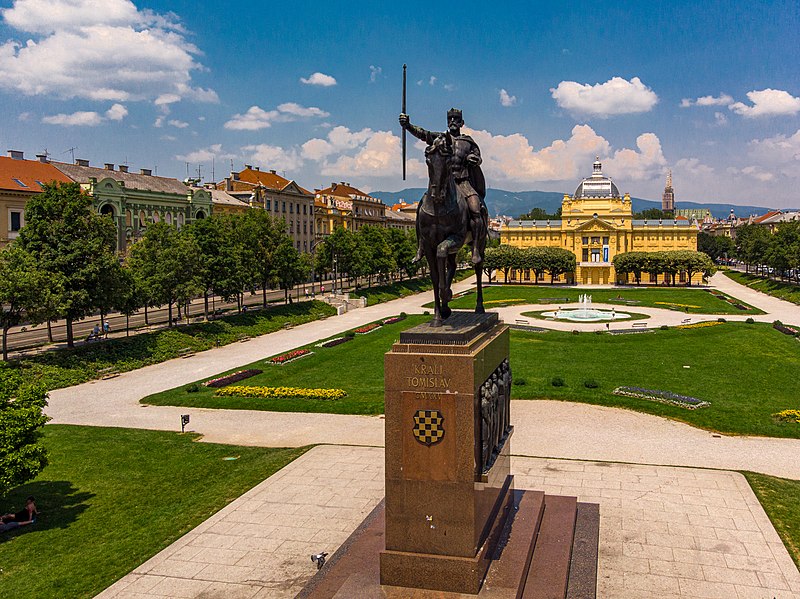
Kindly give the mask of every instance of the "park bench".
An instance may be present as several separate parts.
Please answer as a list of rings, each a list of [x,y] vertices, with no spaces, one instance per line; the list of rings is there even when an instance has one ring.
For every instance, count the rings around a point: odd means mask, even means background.
[[[516,319],[515,322],[515,324],[522,325],[528,325],[529,323],[529,321],[525,319]]]
[[[103,380],[114,378],[120,375],[120,374],[117,368],[113,366],[108,367],[104,368],[98,370],[97,373],[102,381]]]
[[[190,357],[195,354],[195,350],[190,347],[186,347],[181,349],[177,352],[179,357],[182,358],[186,358]]]
[[[631,326],[634,328],[643,328],[647,326],[647,323],[641,322],[643,323],[633,323]]]
[[[691,323],[691,318],[686,318],[681,321],[682,324],[687,324]]]
[[[543,304],[569,303],[570,299],[565,297],[553,298],[544,297],[538,299],[538,303]]]
[[[241,342],[245,342],[250,341],[251,337],[247,335],[243,334],[238,334],[237,337],[238,341]]]
[[[282,326],[283,329],[288,330],[293,328],[294,326],[292,323],[287,321]]]

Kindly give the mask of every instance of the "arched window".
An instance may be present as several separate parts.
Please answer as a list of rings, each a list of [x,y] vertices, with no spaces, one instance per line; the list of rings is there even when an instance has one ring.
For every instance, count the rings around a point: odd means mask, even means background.
[[[199,210],[196,214],[196,219],[200,220],[205,218],[205,214],[203,210]]]
[[[177,225],[179,229],[183,226],[184,222],[184,217],[183,213],[179,213],[177,216]]]
[[[153,223],[157,223],[160,222],[160,216],[158,211],[154,211],[152,217]]]
[[[132,225],[133,215],[131,211],[127,210],[125,214],[125,223],[127,227],[131,227]]]
[[[106,216],[114,217],[114,210],[113,206],[109,204],[106,204],[102,206],[100,210],[100,214]]]
[[[140,210],[139,213],[139,226],[142,227],[146,226],[147,219],[144,211]]]
[[[168,212],[164,215],[164,219],[167,225],[172,225],[172,214]]]

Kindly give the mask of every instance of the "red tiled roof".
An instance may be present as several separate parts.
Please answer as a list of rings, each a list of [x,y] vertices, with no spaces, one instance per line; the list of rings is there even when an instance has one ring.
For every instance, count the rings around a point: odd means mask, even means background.
[[[293,182],[271,171],[262,171],[249,168],[239,172],[239,181],[254,184],[260,184],[266,187],[276,190],[283,190]],[[312,195],[309,191],[301,187],[295,181],[295,185],[305,194]]]
[[[353,196],[372,197],[366,193],[356,188],[344,183],[333,183],[330,187],[317,191],[318,194],[336,196],[350,198]]]
[[[42,188],[38,183],[50,183],[55,181],[69,184],[72,180],[49,163],[27,160],[18,160],[7,157],[0,157],[0,189],[21,192],[36,193],[41,192]],[[17,180],[25,185],[20,185]]]
[[[769,210],[766,214],[756,217],[753,221],[754,224],[758,224],[771,217],[781,214],[781,210]]]

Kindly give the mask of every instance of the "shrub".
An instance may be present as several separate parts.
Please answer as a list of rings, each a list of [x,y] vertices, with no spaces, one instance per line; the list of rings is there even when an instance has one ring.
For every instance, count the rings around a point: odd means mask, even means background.
[[[194,393],[199,392],[200,388],[198,384],[196,383],[192,383],[186,387],[186,392],[190,393]]]
[[[218,388],[244,380],[251,377],[262,373],[262,370],[258,369],[245,369],[247,370],[242,370],[209,380],[202,384],[207,387]]]
[[[754,324],[755,321],[754,320],[752,317],[748,317],[745,322],[748,324]]]
[[[587,379],[583,381],[584,387],[591,389],[594,389],[599,387],[599,383],[595,380],[593,379]]]
[[[575,335],[579,335],[580,333],[580,331],[578,330],[572,330],[572,334]]]
[[[665,331],[669,329],[668,325],[661,325],[660,329]]]
[[[557,377],[553,377],[551,381],[551,385],[555,387],[561,387],[565,386],[565,383],[563,378],[559,376],[555,376]]]
[[[721,322],[722,323],[726,322],[726,319],[721,317],[717,319],[717,322]]]
[[[787,409],[771,415],[777,420],[783,422],[795,423],[800,424],[800,410],[792,409]]]
[[[353,331],[348,331],[344,333],[344,337],[349,338],[354,338],[355,336],[355,332]]]
[[[526,385],[526,380],[523,378],[514,378],[512,384],[518,386],[522,386]]]

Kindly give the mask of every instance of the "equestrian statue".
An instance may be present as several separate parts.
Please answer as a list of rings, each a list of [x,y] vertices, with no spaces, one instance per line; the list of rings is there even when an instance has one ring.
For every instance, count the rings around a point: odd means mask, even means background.
[[[478,145],[470,136],[460,132],[464,122],[461,110],[453,108],[447,112],[447,132],[432,132],[411,124],[408,114],[400,113],[399,121],[404,130],[426,143],[425,155],[429,178],[427,190],[418,204],[416,226],[418,248],[415,260],[427,259],[434,289],[435,309],[431,326],[440,327],[452,312],[448,305],[452,297],[451,287],[456,268],[456,255],[465,243],[471,248],[471,260],[477,280],[477,294],[476,313],[484,313],[482,290],[482,271],[488,232],[488,212],[485,204],[486,184],[480,165],[482,161]]]

